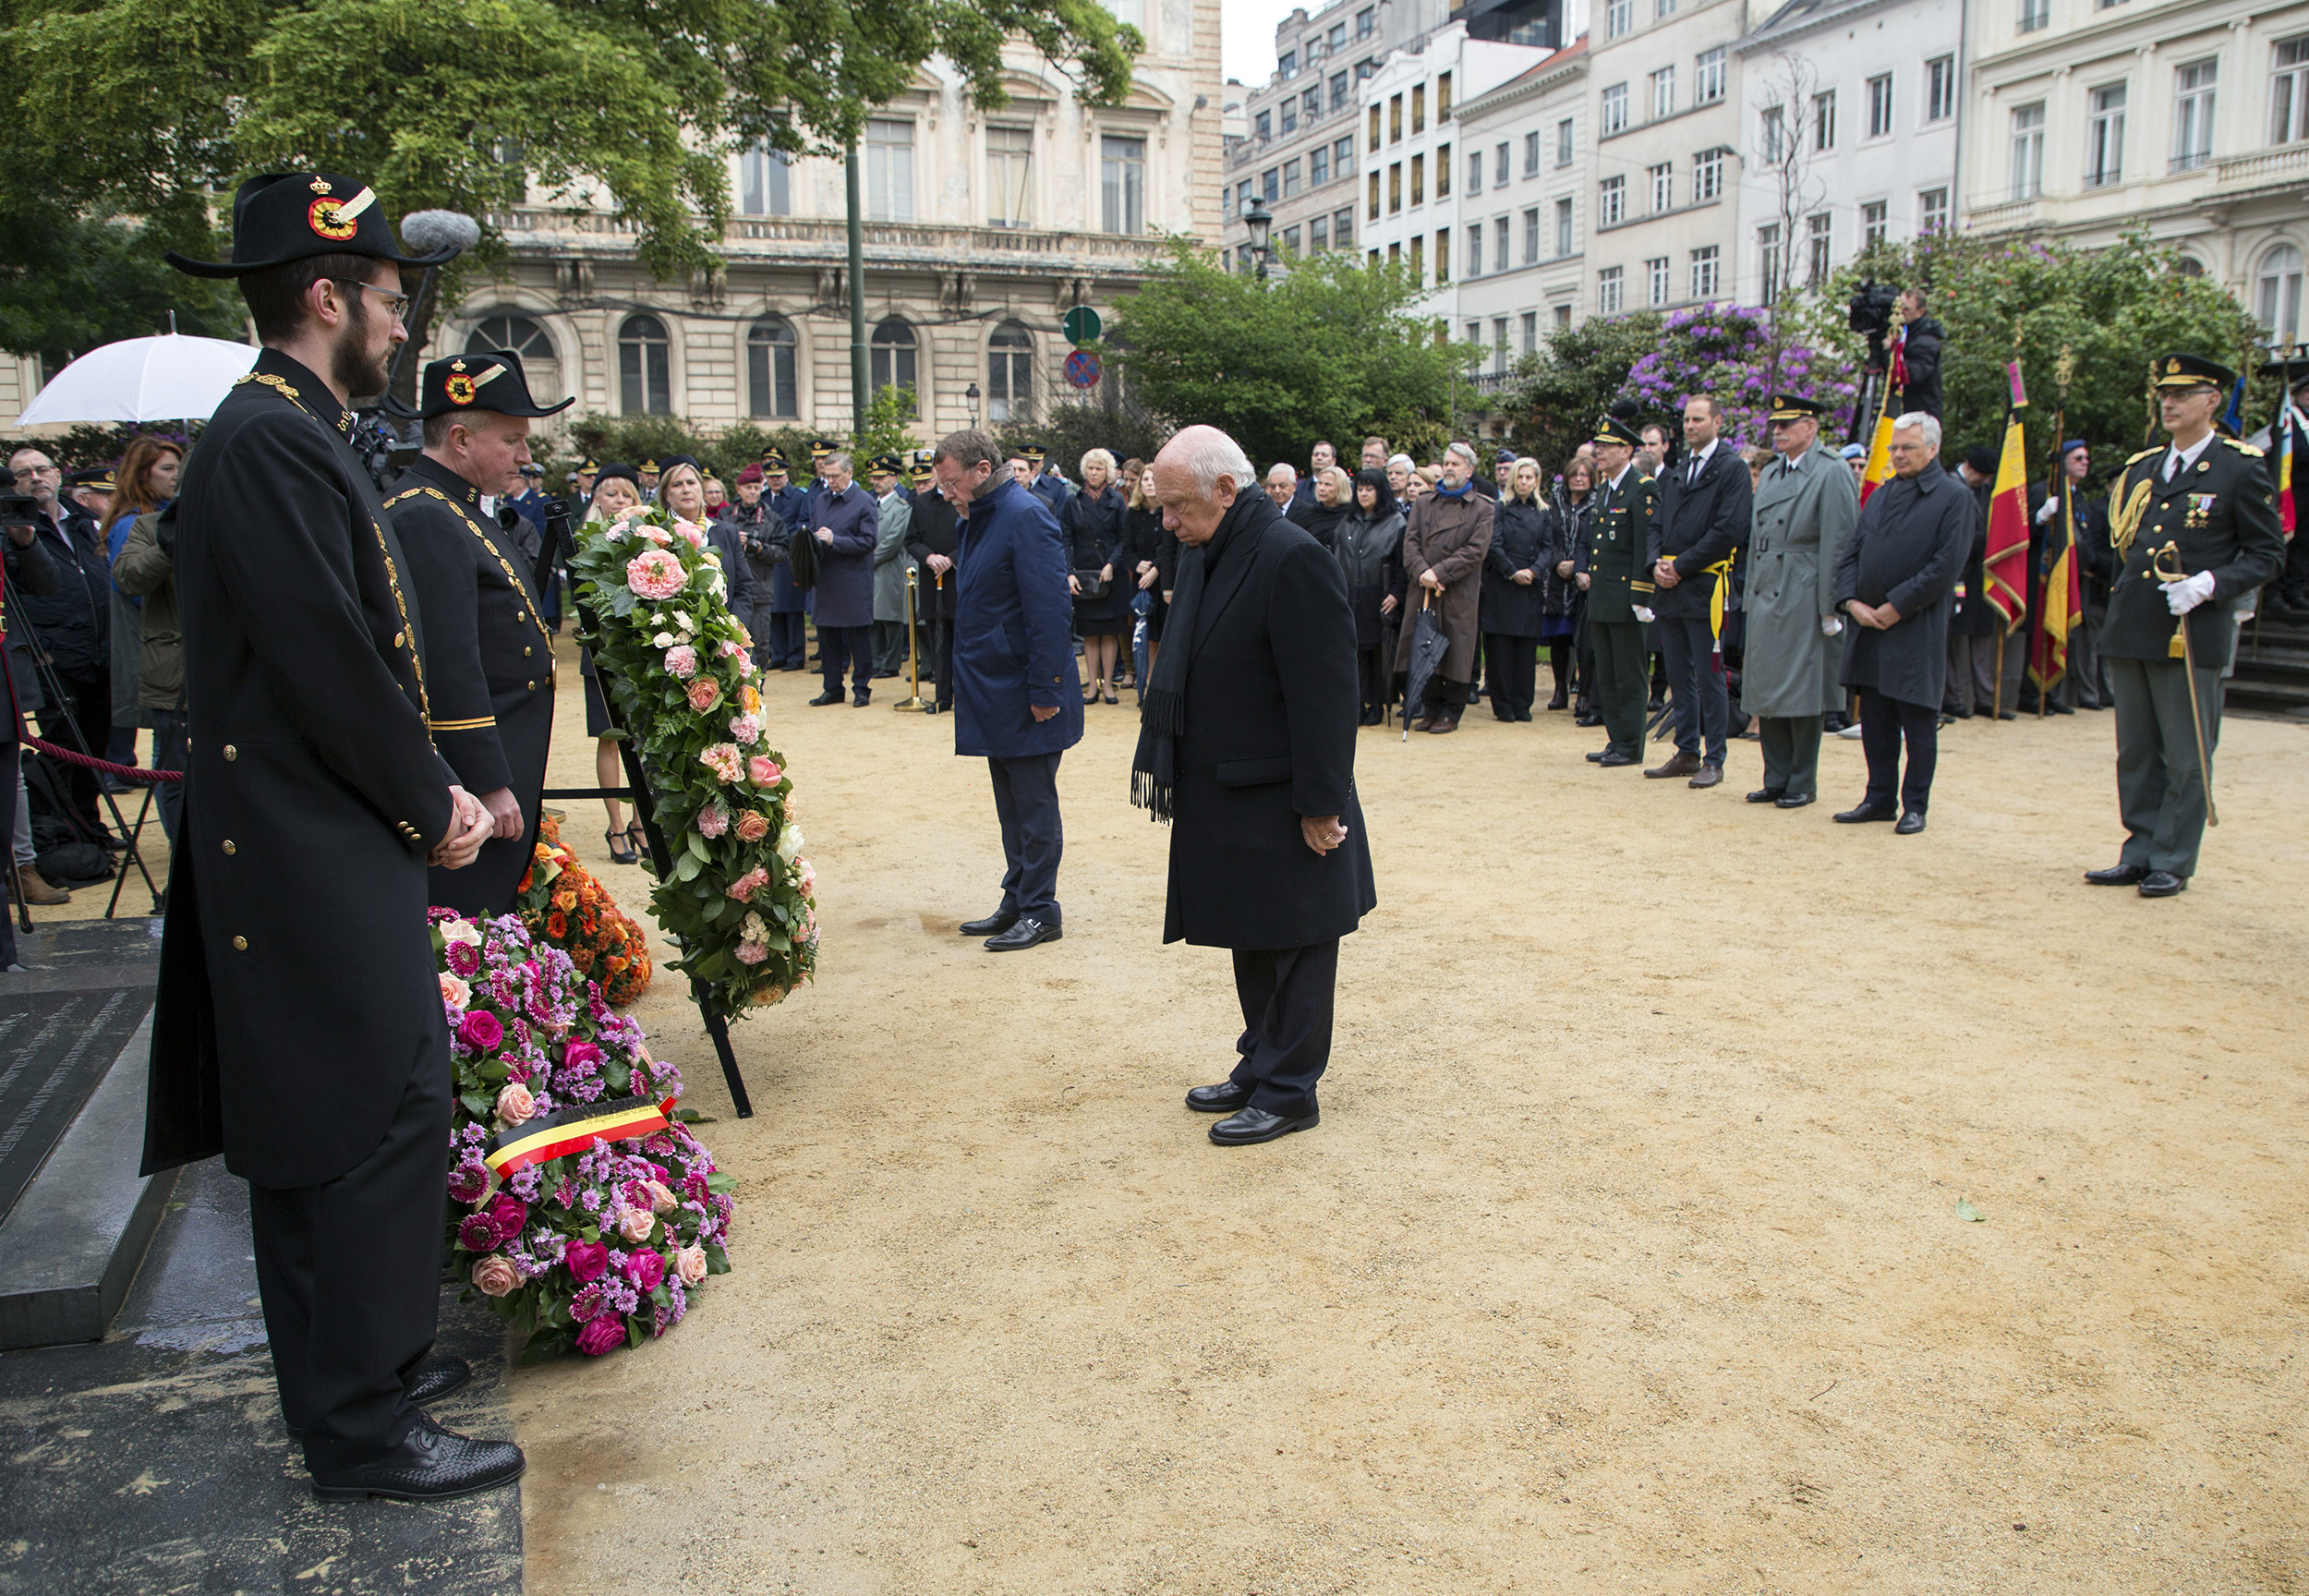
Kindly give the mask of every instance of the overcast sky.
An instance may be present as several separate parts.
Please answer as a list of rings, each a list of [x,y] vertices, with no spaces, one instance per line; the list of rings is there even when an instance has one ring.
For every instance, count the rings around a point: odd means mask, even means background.
[[[1222,0],[1222,59],[1224,78],[1239,79],[1249,88],[1265,81],[1275,66],[1274,30],[1276,24],[1302,3],[1311,14],[1319,9],[1322,0]]]

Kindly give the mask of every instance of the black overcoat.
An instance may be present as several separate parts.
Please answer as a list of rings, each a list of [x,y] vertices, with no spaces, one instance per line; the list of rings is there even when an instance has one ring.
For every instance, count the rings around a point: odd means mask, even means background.
[[[1085,490],[1068,497],[1057,512],[1067,542],[1069,571],[1087,583],[1110,564],[1115,572],[1099,597],[1076,597],[1073,601],[1076,628],[1083,635],[1110,635],[1129,627],[1134,582],[1125,563],[1125,509],[1119,488],[1110,483],[1095,495]]]
[[[921,569],[916,608],[923,618],[937,617],[949,622],[954,620],[959,588],[958,572],[951,564],[942,576],[927,568],[926,560],[933,552],[952,561],[956,558],[959,538],[958,518],[949,502],[936,490],[927,489],[915,492],[904,546],[909,556]]]
[[[1717,576],[1709,569],[1731,558],[1748,537],[1753,511],[1753,484],[1746,463],[1729,442],[1720,441],[1693,482],[1686,482],[1687,461],[1664,468],[1660,478],[1660,507],[1647,551],[1647,562],[1655,565],[1662,557],[1672,560],[1679,580],[1674,586],[1657,586],[1649,606],[1659,619],[1709,619]]]
[[[1889,698],[1940,708],[1946,682],[1948,618],[1970,542],[1973,512],[1964,485],[1928,465],[1916,478],[1894,478],[1872,492],[1839,563],[1834,585],[1838,611],[1856,598],[1872,606],[1891,603],[1902,618],[1887,631],[1865,626],[1844,614],[1844,659],[1839,679],[1845,687],[1868,687]]]
[[[448,1046],[427,912],[426,854],[451,831],[453,773],[429,741],[420,623],[404,554],[350,434],[353,417],[302,364],[269,348],[215,413],[187,463],[172,517],[189,719],[184,820],[173,863],[153,1034],[143,1168],[147,1173],[223,1151],[229,1170],[268,1189],[316,1185],[343,1174],[379,1147],[420,1058],[441,1068]]]
[[[1990,637],[2005,628],[2001,616],[1987,598],[1984,573],[1988,514],[1993,486],[1988,482],[1973,488],[1952,470],[1947,474],[1964,490],[1970,503],[1968,549],[1949,625],[1952,635]]]
[[[1406,520],[1400,509],[1391,506],[1381,514],[1365,513],[1359,505],[1337,524],[1332,551],[1341,563],[1356,630],[1356,646],[1360,651],[1384,647],[1386,628],[1399,623],[1408,579],[1399,554]],[[1384,600],[1392,595],[1397,602],[1393,611],[1384,611]]]
[[[1188,649],[1182,733],[1179,736],[1165,940],[1240,949],[1280,949],[1325,942],[1350,932],[1376,902],[1370,852],[1353,777],[1360,705],[1354,625],[1338,562],[1256,490],[1239,495],[1209,546],[1181,550],[1181,560],[1211,560],[1190,638],[1174,628],[1166,647]],[[1345,841],[1326,856],[1307,846],[1299,820],[1337,815],[1348,830]]]
[[[1545,577],[1555,559],[1556,533],[1553,510],[1539,502],[1508,496],[1499,501],[1495,515],[1493,538],[1486,552],[1481,596],[1481,630],[1486,635],[1537,639],[1544,615]],[[1525,568],[1534,572],[1534,580],[1527,586],[1514,582],[1514,573]]]
[[[530,573],[499,531],[480,518],[478,490],[446,466],[423,455],[402,475],[385,502],[391,526],[408,556],[407,580],[425,619],[425,665],[432,699],[434,741],[465,789],[477,796],[509,788],[524,819],[524,835],[486,841],[472,864],[459,870],[429,869],[430,901],[472,917],[506,913],[534,847],[554,713],[555,673],[551,637],[535,601]]]

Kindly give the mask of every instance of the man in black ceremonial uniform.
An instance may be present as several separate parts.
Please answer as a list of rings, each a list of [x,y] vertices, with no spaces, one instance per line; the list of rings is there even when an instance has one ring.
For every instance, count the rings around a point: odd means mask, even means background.
[[[1686,457],[1662,470],[1660,512],[1653,524],[1648,555],[1656,586],[1652,603],[1673,695],[1675,755],[1645,774],[1657,780],[1685,776],[1693,789],[1720,784],[1728,746],[1729,695],[1718,643],[1723,611],[1715,595],[1718,582],[1729,582],[1733,557],[1748,538],[1753,506],[1752,480],[1735,445],[1722,438],[1723,410],[1711,395],[1688,398],[1684,410]]]
[[[915,450],[911,476],[914,504],[907,533],[906,550],[920,569],[916,597],[917,615],[929,645],[925,669],[935,675],[937,689],[930,713],[949,712],[953,707],[952,655],[959,581],[954,563],[959,541],[958,517],[944,495],[933,490],[932,450]]]
[[[1647,704],[1647,659],[1643,628],[1652,621],[1653,568],[1649,559],[1659,509],[1658,484],[1633,462],[1639,437],[1630,423],[1607,414],[1599,424],[1593,441],[1600,480],[1583,576],[1596,662],[1596,701],[1610,739],[1605,749],[1587,755],[1589,761],[1611,768],[1638,763],[1642,748]]]
[[[163,523],[181,611],[188,727],[185,807],[173,864],[153,1033],[144,1171],[215,1155],[249,1182],[254,1258],[283,1409],[322,1498],[438,1498],[510,1482],[523,1469],[519,1448],[441,1431],[420,1408],[469,1377],[462,1362],[428,1357],[435,1335],[451,1119],[448,1038],[426,916],[428,864],[467,864],[493,825],[431,744],[421,620],[400,545],[351,438],[350,397],[381,393],[406,304],[397,272],[403,257],[372,189],[335,174],[302,172],[252,177],[236,197],[232,262],[170,261],[199,276],[237,277],[263,350],[207,425]]]
[[[2236,645],[2233,602],[2278,574],[2286,554],[2273,489],[2258,451],[2214,431],[2235,374],[2214,361],[2182,353],[2160,357],[2153,372],[2161,420],[2170,441],[2132,456],[2113,485],[2109,503],[2111,545],[2117,570],[2098,642],[2113,695],[2120,809],[2128,834],[2117,865],[2086,873],[2092,885],[2135,886],[2143,897],[2170,897],[2183,891],[2195,869],[2206,813],[2207,763],[2218,744],[2225,671]]]
[[[535,570],[494,518],[481,514],[480,496],[502,492],[529,456],[526,440],[531,419],[558,413],[575,401],[546,408],[534,403],[517,354],[500,351],[455,356],[427,366],[419,393],[425,447],[385,500],[392,525],[408,557],[408,581],[423,615],[434,742],[466,790],[478,795],[493,818],[494,834],[470,868],[429,871],[429,901],[474,917],[506,913],[534,846],[554,710],[554,667],[550,635],[534,591]]]

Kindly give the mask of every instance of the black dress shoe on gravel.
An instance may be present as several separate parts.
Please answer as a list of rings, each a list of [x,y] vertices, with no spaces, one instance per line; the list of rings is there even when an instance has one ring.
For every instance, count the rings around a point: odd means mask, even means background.
[[[512,1443],[475,1439],[452,1433],[425,1418],[413,1427],[400,1444],[381,1457],[346,1469],[314,1474],[313,1493],[322,1501],[348,1501],[372,1496],[408,1501],[437,1501],[457,1497],[511,1483],[522,1476],[526,1463],[521,1449]]]
[[[1018,923],[1019,915],[1015,911],[997,911],[997,913],[985,918],[961,924],[958,928],[960,934],[966,937],[985,937],[1006,932]]]
[[[2090,885],[2118,887],[2137,885],[2150,874],[2146,866],[2120,864],[2107,868],[2087,871],[2083,877]]]
[[[1312,1111],[1300,1118],[1287,1118],[1246,1105],[1233,1115],[1212,1125],[1208,1135],[1215,1143],[1224,1145],[1244,1145],[1270,1141],[1297,1130],[1312,1128],[1319,1123],[1319,1112]]]
[[[2146,898],[2164,898],[2175,896],[2187,889],[2187,878],[2165,871],[2150,871],[2138,884],[2137,890],[2140,896]]]
[[[852,706],[861,707],[867,707],[871,701],[871,695],[870,691],[859,691],[852,694]]]
[[[1026,949],[1044,942],[1060,939],[1063,932],[1058,925],[1046,923],[1034,918],[1021,916],[1010,928],[997,936],[988,938],[984,945],[988,951],[1003,952]]]
[[[810,707],[823,707],[836,705],[843,702],[843,695],[838,692],[822,692],[818,696],[807,701]]]
[[[1792,810],[1810,805],[1817,802],[1817,794],[1786,794],[1774,799],[1777,807]]]
[[[1601,763],[1610,750],[1606,749],[1588,753],[1585,756],[1586,760],[1590,763]]]
[[[1895,812],[1889,808],[1873,806],[1864,803],[1856,808],[1835,814],[1832,818],[1838,823],[1849,824],[1894,821],[1897,817]]]
[[[1759,789],[1746,793],[1746,802],[1753,804],[1777,803],[1783,795],[1783,790]]]
[[[1248,1106],[1251,1094],[1251,1088],[1238,1085],[1231,1080],[1191,1089],[1185,1098],[1186,1106],[1196,1112],[1231,1114]]]
[[[1638,765],[1639,761],[1636,756],[1607,751],[1595,761],[1602,767],[1612,768]]]
[[[1927,818],[1925,811],[1910,810],[1903,813],[1895,825],[1895,833],[1901,835],[1912,835],[1926,829]]]
[[[406,1384],[406,1393],[413,1405],[422,1408],[442,1399],[465,1386],[472,1379],[472,1368],[466,1360],[434,1352],[420,1360]],[[302,1427],[284,1421],[284,1428],[293,1439],[302,1440]]]

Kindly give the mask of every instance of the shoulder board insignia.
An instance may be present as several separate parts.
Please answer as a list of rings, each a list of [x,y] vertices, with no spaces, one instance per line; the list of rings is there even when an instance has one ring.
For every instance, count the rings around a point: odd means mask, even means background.
[[[2164,446],[2158,445],[2145,449],[2130,456],[2126,463],[2128,466],[2163,452]]]
[[[2239,440],[2223,437],[2220,441],[2230,448],[2243,454],[2252,457],[2263,457],[2264,450]]]
[[[1646,486],[1650,486],[1655,484],[1655,478],[1649,476],[1641,476],[1639,478],[1639,483]]]

